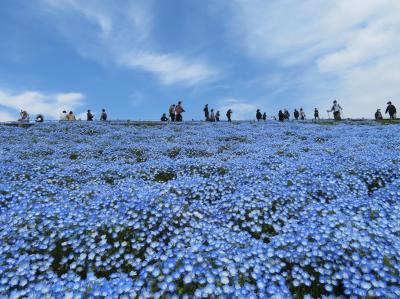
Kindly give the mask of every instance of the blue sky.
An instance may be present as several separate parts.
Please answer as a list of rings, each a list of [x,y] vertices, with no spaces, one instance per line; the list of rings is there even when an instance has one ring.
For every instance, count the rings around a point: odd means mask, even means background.
[[[364,0],[310,1],[290,0],[271,1],[255,0],[219,0],[211,1],[189,0],[108,1],[96,0],[37,0],[27,1],[1,0],[0,16],[0,120],[17,119],[19,109],[27,109],[31,114],[44,113],[47,119],[56,119],[61,109],[72,110],[79,114],[90,108],[98,116],[101,108],[106,108],[111,118],[126,119],[158,119],[170,104],[182,100],[187,111],[185,119],[202,119],[202,107],[206,103],[224,113],[227,108],[233,108],[235,119],[254,119],[255,109],[259,108],[271,116],[283,108],[303,107],[310,117],[314,106],[323,111],[330,107],[332,100],[337,99],[344,108],[345,117],[371,117],[377,108],[383,108],[389,98],[396,104],[400,98],[400,0]]]

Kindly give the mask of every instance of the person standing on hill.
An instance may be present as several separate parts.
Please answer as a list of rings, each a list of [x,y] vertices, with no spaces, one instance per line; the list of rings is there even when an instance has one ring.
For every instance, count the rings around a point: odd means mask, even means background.
[[[257,121],[261,121],[260,120],[262,117],[262,113],[261,115],[260,109],[257,109],[256,113],[256,117]]]
[[[108,117],[106,112],[105,109],[102,109],[102,111],[100,117],[100,121],[107,121],[107,117]]]
[[[220,111],[217,111],[215,115],[215,118],[218,123],[220,120]]]
[[[262,118],[265,122],[267,118],[267,116],[266,111],[265,113],[264,111]]]
[[[380,109],[376,109],[378,110],[375,112],[375,120],[378,121],[383,119],[383,117]]]
[[[294,111],[294,116],[297,121],[299,118],[299,112],[296,108]]]
[[[183,120],[182,113],[185,112],[184,107],[183,109],[182,103],[183,102],[179,101],[175,108],[175,117],[176,121],[181,122]]]
[[[172,104],[169,108],[169,112],[168,110],[170,119],[173,123],[175,120],[175,104]]]
[[[395,106],[393,105],[391,101],[390,101],[386,104],[388,105],[386,109],[385,114],[389,113],[390,119],[396,119],[396,115],[397,111]]]
[[[226,115],[229,123],[230,121],[231,123],[231,117],[232,113],[233,113],[231,109],[228,109],[227,113],[226,111]]]
[[[337,102],[335,99],[333,102],[333,105],[331,109],[326,111],[329,112],[333,112],[334,118],[334,120],[339,121],[341,120],[341,114],[343,109],[342,108]]]
[[[87,121],[93,121],[94,117],[94,116],[91,112],[91,110],[88,110],[87,113]]]
[[[284,109],[284,113],[283,111],[285,119],[289,120],[290,116],[290,114],[288,110],[286,109]]]
[[[203,110],[204,112],[205,120],[208,121],[209,121],[209,111],[208,104],[206,104]]]
[[[319,120],[320,119],[319,114],[319,112],[317,108],[315,108],[314,111],[314,119],[317,120],[318,119]]]
[[[279,121],[283,122],[285,120],[285,116],[283,112],[281,111],[283,110],[279,110],[278,115],[278,117]]]
[[[68,120],[67,117],[67,113],[64,109],[60,115],[59,120],[62,121],[67,121]]]
[[[76,119],[76,117],[72,111],[70,111],[67,115],[67,120],[70,121],[75,121]]]
[[[215,116],[214,111],[215,110],[211,109],[211,112],[209,116],[209,121],[214,122],[215,120]]]
[[[305,120],[306,116],[304,111],[303,108],[300,108],[300,118],[301,120]]]

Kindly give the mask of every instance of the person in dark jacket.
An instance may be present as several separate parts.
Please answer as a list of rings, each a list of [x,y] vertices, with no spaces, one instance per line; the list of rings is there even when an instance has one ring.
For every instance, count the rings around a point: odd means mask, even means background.
[[[285,120],[285,116],[283,112],[281,111],[283,110],[279,110],[278,116],[279,120],[279,121],[283,122]]]
[[[317,120],[318,119],[319,120],[320,119],[319,114],[319,112],[317,108],[315,108],[314,111],[314,119]]]
[[[286,109],[285,108],[283,114],[284,112],[284,118],[288,120],[289,120],[290,116],[290,114],[288,110]]]
[[[256,114],[256,118],[258,122],[262,117],[262,113],[261,115],[260,109],[257,109]]]
[[[375,112],[375,120],[376,120],[378,121],[383,119],[382,113],[381,113],[380,109],[376,109],[378,110]]]
[[[267,117],[267,116],[266,112],[264,112],[262,118],[265,122]]]
[[[294,111],[294,116],[296,120],[298,120],[300,115],[298,110],[296,108]]]
[[[232,122],[231,121],[232,110],[230,109],[229,108],[227,112],[226,113],[226,117],[227,115],[228,122]]]
[[[168,116],[167,118],[166,113],[163,113],[163,114],[160,120],[163,122],[169,121],[168,120]]]
[[[102,111],[100,117],[100,121],[107,121],[107,114],[105,110],[106,109],[102,109]]]
[[[203,110],[204,112],[205,120],[208,121],[209,121],[209,111],[208,104],[206,104]]]
[[[35,121],[39,123],[44,122],[44,118],[43,115],[39,114],[36,116],[36,117]]]
[[[390,101],[386,104],[388,105],[386,109],[385,114],[389,113],[390,119],[396,119],[396,115],[397,111],[395,106],[393,105],[391,101]]]
[[[91,110],[88,110],[87,113],[87,121],[93,121],[94,117],[94,116],[91,112]]]

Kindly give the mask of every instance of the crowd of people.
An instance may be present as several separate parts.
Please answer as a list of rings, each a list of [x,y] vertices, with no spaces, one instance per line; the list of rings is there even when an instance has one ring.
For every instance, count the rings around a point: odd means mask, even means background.
[[[163,122],[183,122],[183,114],[185,111],[181,100],[176,104],[172,104],[169,108],[169,116],[164,112],[159,120]],[[205,121],[212,122],[219,122],[221,119],[221,115],[218,109],[215,113],[213,108],[210,109],[207,103],[203,109]],[[343,109],[335,99],[331,108],[327,110],[329,119],[331,111],[335,121],[340,121],[343,117]],[[389,118],[392,120],[396,119],[397,115],[396,107],[389,100],[384,114],[389,114]],[[74,121],[78,119],[72,111],[67,112],[65,109],[59,116],[59,121]],[[278,111],[278,120],[282,122],[290,119],[290,113],[286,108]],[[298,109],[296,108],[293,113],[294,119],[297,120],[304,120],[307,118],[303,108]],[[21,110],[20,115],[19,122],[30,122],[30,116],[26,110]],[[259,109],[256,109],[256,121],[267,120],[267,114]],[[95,121],[95,116],[91,110],[87,110],[86,117],[86,121]],[[108,116],[106,110],[102,109],[99,119],[101,121],[107,121]],[[231,122],[233,112],[231,108],[226,111],[226,117],[228,122]],[[379,108],[375,113],[375,120],[383,120],[383,116]],[[318,108],[314,108],[314,120],[320,120],[320,114]],[[44,117],[42,114],[38,114],[34,121],[39,123],[44,121]],[[274,115],[272,119],[277,120]]]

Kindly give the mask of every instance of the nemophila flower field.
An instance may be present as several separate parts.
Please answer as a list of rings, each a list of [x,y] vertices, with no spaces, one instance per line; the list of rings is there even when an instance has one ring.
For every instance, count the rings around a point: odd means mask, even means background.
[[[38,125],[31,128],[1,127],[0,190],[0,297],[57,298],[64,297],[83,298],[105,297],[116,298],[203,297],[280,298],[365,297],[400,298],[400,153],[399,126],[342,124],[324,125],[285,123],[193,123],[144,125],[76,122]]]

